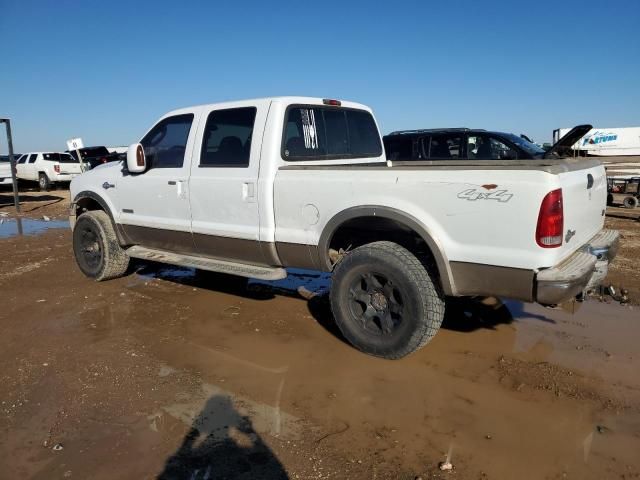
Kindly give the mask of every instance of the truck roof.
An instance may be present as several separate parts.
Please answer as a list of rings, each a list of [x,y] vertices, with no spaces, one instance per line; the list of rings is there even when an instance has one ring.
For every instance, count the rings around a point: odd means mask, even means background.
[[[438,128],[426,129],[404,130],[394,131],[386,135],[388,136],[393,135],[408,135],[430,133],[469,132],[486,132],[486,129],[472,129],[464,127],[455,127],[451,128]]]
[[[248,99],[244,99],[221,102],[207,104],[203,104],[186,107],[167,112],[164,116],[174,115],[191,111],[195,109],[206,108],[227,107],[229,108],[262,102],[277,102],[285,104],[311,104],[324,105],[323,101],[331,97],[319,98],[321,97],[293,96],[275,96],[273,97],[267,97]],[[371,108],[363,104],[346,100],[336,99],[341,103],[341,107],[360,109],[370,112],[372,112]]]

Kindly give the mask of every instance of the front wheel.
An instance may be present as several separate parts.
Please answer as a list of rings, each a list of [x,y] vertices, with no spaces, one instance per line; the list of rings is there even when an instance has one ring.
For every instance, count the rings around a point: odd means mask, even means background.
[[[413,254],[403,247],[392,242],[379,241],[356,248],[339,263],[334,271],[331,290],[331,306],[337,324],[345,338],[358,349],[369,354],[390,359],[401,358],[421,348],[436,334],[443,320],[445,307],[443,295],[435,283],[428,267]]]
[[[106,280],[122,276],[127,270],[130,259],[126,252],[120,247],[110,217],[103,211],[88,211],[78,217],[73,230],[73,246],[75,258],[80,269],[85,275],[98,281]]]

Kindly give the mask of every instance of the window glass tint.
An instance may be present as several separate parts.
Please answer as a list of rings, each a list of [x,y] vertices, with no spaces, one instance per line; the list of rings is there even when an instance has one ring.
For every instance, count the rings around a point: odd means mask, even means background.
[[[187,142],[190,130],[193,120],[193,114],[185,114],[166,118],[157,124],[140,142],[144,147],[146,159],[150,168],[180,168],[183,166]]]
[[[523,138],[513,134],[506,134],[505,136],[515,144],[523,149],[527,152],[532,155],[543,155],[546,151],[537,145],[528,141]]]
[[[429,160],[435,160],[458,159],[461,155],[461,136],[458,134],[436,134],[431,136],[429,148]]]
[[[381,148],[379,134],[372,115],[367,112],[358,110],[346,110],[346,114],[348,125],[350,152],[361,155],[370,156],[377,156],[381,154]]]
[[[413,159],[413,138],[405,135],[404,137],[386,138],[384,140],[385,150],[387,159],[396,161],[409,160]]]
[[[517,152],[497,138],[485,135],[479,135],[477,136],[469,136],[467,142],[467,155],[469,159],[487,160],[500,159],[517,159]]]
[[[249,166],[251,144],[256,112],[256,107],[247,107],[214,111],[209,114],[205,127],[200,162],[200,166],[223,166],[240,168]]]
[[[23,155],[17,160],[17,164],[24,164],[26,161],[28,157],[28,155]]]
[[[290,160],[351,158],[373,157],[381,155],[382,151],[378,130],[370,113],[364,111],[341,108],[333,108],[309,106],[295,106],[288,109],[285,125],[283,148],[283,158]]]
[[[37,157],[38,154],[32,154],[29,156],[28,163],[30,164],[34,163],[36,161]]]
[[[74,157],[68,154],[60,154],[59,157],[59,162],[62,163],[79,163]]]
[[[86,148],[80,149],[80,152],[83,158],[83,159],[91,157],[107,156],[111,154],[106,147],[88,147]]]

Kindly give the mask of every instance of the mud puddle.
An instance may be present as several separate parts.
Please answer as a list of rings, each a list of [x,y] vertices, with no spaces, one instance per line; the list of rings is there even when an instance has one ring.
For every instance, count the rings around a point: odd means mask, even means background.
[[[22,218],[12,218],[0,217],[0,239],[7,238],[18,235],[35,235],[43,233],[50,229],[68,228],[70,223],[66,220],[48,220],[50,221]]]
[[[309,302],[300,298],[300,287],[322,293],[328,284],[319,276],[296,272],[286,283],[258,282],[259,288],[207,284],[171,271],[162,282],[132,286],[133,291],[149,296],[156,313],[132,308],[128,313],[147,338],[153,329],[164,333],[173,342],[156,346],[152,352],[173,368],[200,372],[206,384],[222,387],[230,398],[245,398],[264,406],[252,418],[259,424],[277,424],[276,414],[301,420],[313,445],[326,444],[348,453],[357,464],[375,455],[377,473],[400,463],[411,472],[420,472],[425,464],[434,465],[451,450],[452,460],[461,478],[471,478],[483,472],[491,478],[543,478],[566,475],[594,479],[620,462],[633,471],[640,468],[629,445],[640,448],[635,426],[640,422],[638,367],[632,339],[640,336],[636,309],[587,301],[577,316],[533,305],[489,299],[451,301],[443,328],[425,349],[396,363],[362,355],[344,342],[334,328],[325,295],[311,295]],[[177,287],[181,300],[175,304],[175,318],[159,321],[160,312],[168,309],[166,293]],[[166,406],[163,411],[185,422],[185,416]],[[273,426],[256,430],[273,435]],[[193,412],[196,402],[187,402]]]
[[[489,299],[449,300],[444,326],[424,350],[396,362],[364,356],[345,342],[335,327],[326,296],[327,280],[315,272],[294,271],[285,282],[247,282],[156,264],[136,264],[137,273],[111,282],[91,283],[76,270],[69,245],[68,230],[5,240],[6,252],[15,247],[16,259],[28,245],[28,262],[40,262],[38,269],[0,281],[4,303],[0,344],[1,431],[0,454],[9,478],[218,478],[288,478],[472,478],[637,478],[640,474],[640,363],[635,344],[640,335],[638,308],[587,301],[576,315],[532,305]],[[449,453],[454,469],[451,473],[437,470]],[[1,265],[14,269],[13,254]]]

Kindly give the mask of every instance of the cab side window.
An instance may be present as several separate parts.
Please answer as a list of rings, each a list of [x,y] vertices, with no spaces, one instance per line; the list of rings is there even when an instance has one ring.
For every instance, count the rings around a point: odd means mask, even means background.
[[[38,154],[31,154],[29,158],[28,163],[31,164],[35,162],[37,158]]]
[[[467,139],[467,155],[469,159],[486,160],[506,160],[517,159],[517,152],[502,141],[495,137],[486,135],[480,135],[474,136],[470,135]]]
[[[251,143],[257,109],[253,107],[245,107],[212,111],[209,115],[204,131],[200,162],[200,167],[227,167],[244,168],[249,167]]]
[[[166,118],[160,121],[140,142],[144,149],[146,158],[150,169],[157,168],[182,168],[184,161],[189,134],[194,118],[194,114],[184,114]]]
[[[26,163],[27,158],[28,160],[28,155],[22,155],[17,161],[16,163],[18,164],[22,164]]]

